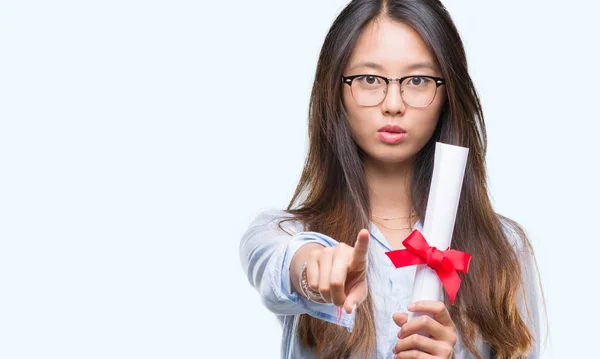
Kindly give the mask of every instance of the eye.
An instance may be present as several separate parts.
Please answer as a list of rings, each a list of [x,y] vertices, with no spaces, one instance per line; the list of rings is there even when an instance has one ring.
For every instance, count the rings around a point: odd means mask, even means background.
[[[409,79],[407,83],[409,86],[413,86],[417,87],[426,86],[429,82],[433,81],[431,79],[424,77],[417,76]]]
[[[363,85],[372,86],[376,86],[381,85],[383,81],[379,78],[375,76],[371,75],[365,75],[357,78],[355,79],[358,80]]]

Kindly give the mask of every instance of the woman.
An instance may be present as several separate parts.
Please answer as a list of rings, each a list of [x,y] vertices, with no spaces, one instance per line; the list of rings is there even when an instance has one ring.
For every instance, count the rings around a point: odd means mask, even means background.
[[[298,358],[537,358],[539,354],[538,304],[542,301],[533,251],[524,233],[516,223],[493,212],[487,190],[485,165],[486,137],[484,119],[479,99],[468,72],[464,49],[458,33],[446,9],[437,0],[357,0],[348,4],[332,25],[322,46],[310,101],[309,120],[309,149],[304,169],[295,193],[286,211],[266,211],[256,218],[241,240],[240,253],[243,266],[251,283],[259,292],[265,305],[277,315],[283,326],[282,358]],[[403,248],[402,242],[413,229],[421,229],[431,178],[435,145],[437,141],[470,148],[451,247],[474,256],[453,306],[447,300],[409,303],[416,267],[394,268],[384,252]],[[431,314],[407,322],[407,311]]]

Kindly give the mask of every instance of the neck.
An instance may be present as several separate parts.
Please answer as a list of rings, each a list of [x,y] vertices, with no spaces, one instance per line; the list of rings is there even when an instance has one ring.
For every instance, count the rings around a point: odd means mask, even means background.
[[[365,174],[369,189],[370,206],[372,215],[391,218],[398,217],[408,217],[411,211],[410,192],[411,175],[413,162],[393,163],[388,163],[376,162],[365,159]]]

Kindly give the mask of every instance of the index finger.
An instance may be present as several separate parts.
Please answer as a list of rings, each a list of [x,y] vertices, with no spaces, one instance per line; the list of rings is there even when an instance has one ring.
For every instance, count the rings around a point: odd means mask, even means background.
[[[418,312],[429,313],[433,314],[434,319],[444,326],[449,326],[454,327],[454,323],[451,318],[449,313],[444,303],[440,301],[423,300],[425,301],[418,301],[408,306],[408,310],[412,312]]]
[[[350,268],[352,269],[361,268],[362,266],[366,266],[368,255],[369,237],[369,233],[367,229],[363,229],[358,233],[356,244],[355,244],[350,263]]]

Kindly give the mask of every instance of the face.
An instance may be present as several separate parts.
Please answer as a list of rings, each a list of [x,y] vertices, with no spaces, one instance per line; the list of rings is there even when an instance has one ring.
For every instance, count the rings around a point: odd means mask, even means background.
[[[351,86],[343,84],[343,102],[348,115],[354,139],[358,145],[367,155],[366,161],[372,161],[388,163],[405,163],[412,160],[430,139],[436,127],[446,97],[445,84],[437,87],[433,101],[426,107],[411,107],[406,104],[401,95],[399,82],[389,82],[386,96],[379,105],[364,106],[358,103],[355,97]],[[406,24],[387,19],[378,19],[365,28],[354,48],[349,62],[343,73],[344,76],[367,74],[395,78],[413,75],[425,75],[442,77],[436,60],[418,33]],[[405,86],[418,86],[422,84],[423,79],[415,78],[403,86],[406,103],[410,101],[407,91],[416,91]],[[363,86],[371,86],[376,80],[371,77],[356,79],[352,81],[363,81]],[[394,127],[385,129],[385,125]]]

